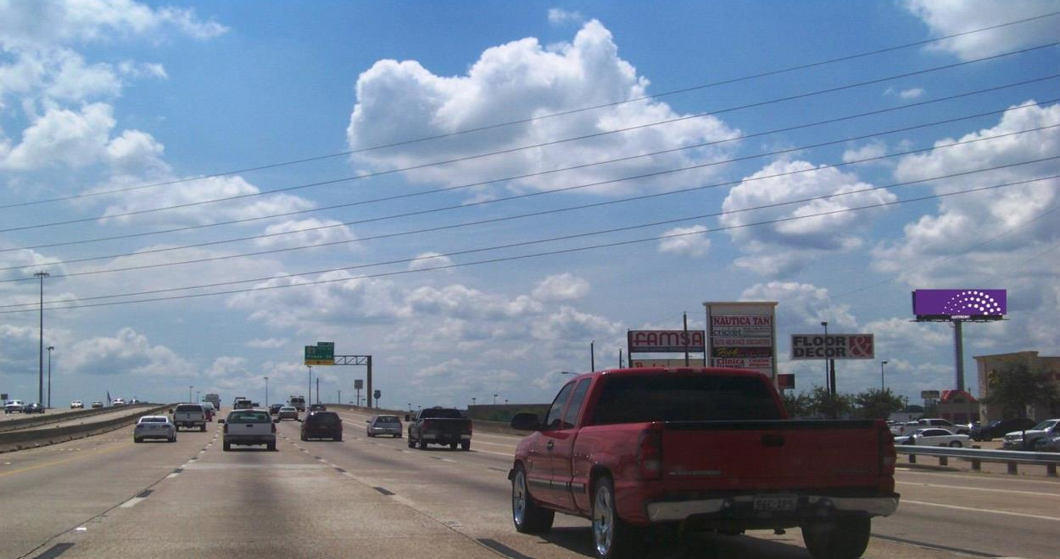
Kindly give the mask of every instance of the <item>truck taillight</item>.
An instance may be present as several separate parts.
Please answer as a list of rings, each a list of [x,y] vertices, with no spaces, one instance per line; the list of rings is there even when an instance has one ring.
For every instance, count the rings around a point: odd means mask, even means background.
[[[661,478],[663,465],[662,446],[663,431],[658,426],[654,426],[641,432],[638,441],[637,462],[641,479],[652,480]]]
[[[880,489],[887,492],[894,492],[894,477],[897,455],[894,446],[894,438],[887,425],[884,421],[878,419],[877,424],[879,461]]]

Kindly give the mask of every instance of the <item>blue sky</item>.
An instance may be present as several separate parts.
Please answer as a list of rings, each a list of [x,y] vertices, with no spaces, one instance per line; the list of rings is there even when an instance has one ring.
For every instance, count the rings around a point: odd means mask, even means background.
[[[879,385],[879,360],[887,359],[888,385],[915,402],[921,390],[953,387],[952,334],[946,325],[911,323],[910,291],[915,288],[1008,288],[1009,321],[965,328],[966,378],[975,393],[974,355],[1023,350],[1055,353],[1060,337],[1051,324],[1060,308],[1057,201],[1057,173],[1060,150],[1057,46],[998,56],[1054,42],[1057,16],[940,42],[655,98],[633,99],[902,45],[1049,13],[1056,3],[1030,0],[959,5],[923,0],[902,2],[434,3],[379,2],[139,3],[126,0],[56,2],[0,2],[0,263],[0,387],[14,396],[36,400],[38,270],[45,270],[45,345],[54,345],[53,403],[121,396],[174,401],[192,385],[201,392],[264,397],[264,377],[269,375],[273,400],[305,391],[302,345],[334,340],[338,354],[372,354],[383,405],[463,405],[471,401],[541,402],[550,399],[566,371],[588,368],[590,340],[596,342],[598,365],[615,366],[627,329],[679,327],[682,311],[701,328],[704,301],[777,300],[780,372],[794,372],[801,390],[823,382],[820,363],[787,361],[789,335],[821,330],[875,333],[878,360],[839,363],[839,389],[854,392]],[[350,398],[360,368],[319,368],[322,399]],[[302,163],[245,170],[517,120],[522,124]],[[121,295],[229,282],[227,286],[141,295],[148,298],[242,289],[240,293],[131,304]],[[645,242],[515,260],[517,256],[635,240]],[[631,127],[637,129],[536,148],[523,147]],[[575,238],[484,251],[563,235]],[[608,107],[549,118],[537,117],[599,105]],[[260,194],[325,180],[332,184]],[[1036,180],[975,193],[963,190]],[[946,196],[896,205],[910,197]],[[665,125],[656,122],[711,112]]]

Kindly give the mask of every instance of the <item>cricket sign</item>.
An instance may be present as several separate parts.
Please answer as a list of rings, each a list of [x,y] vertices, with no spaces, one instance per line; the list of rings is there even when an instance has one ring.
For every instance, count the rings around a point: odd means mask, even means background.
[[[707,356],[709,366],[746,369],[754,370],[769,376],[771,380],[776,380],[775,310],[777,302],[705,302],[706,322],[709,334]]]
[[[874,334],[831,334],[826,336],[818,334],[792,334],[791,339],[791,360],[810,360],[833,359],[841,360],[856,359],[874,359]]]

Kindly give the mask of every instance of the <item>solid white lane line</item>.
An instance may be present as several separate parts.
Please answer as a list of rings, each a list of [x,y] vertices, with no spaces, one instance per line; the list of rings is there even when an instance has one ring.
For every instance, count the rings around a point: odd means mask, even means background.
[[[119,506],[121,508],[130,508],[134,506],[145,499],[141,497],[134,497]]]
[[[1012,494],[1022,494],[1026,495],[1054,497],[1060,498],[1060,494],[1041,492],[1004,489],[985,488],[938,484],[914,482],[904,482],[898,481],[897,484],[902,485],[906,485],[927,487],[953,489],[983,492],[990,492]]]
[[[986,513],[1027,518],[1060,522],[1060,517],[1052,517],[1048,516],[999,510],[977,508],[926,502],[903,499],[900,501],[903,505],[908,504],[935,507],[981,513]]]
[[[475,440],[476,445],[484,445],[495,446],[514,449],[517,448],[517,444],[511,444],[493,443],[479,440]]]
[[[979,481],[993,481],[1030,484],[1048,484],[1054,487],[1060,487],[1060,482],[1051,480],[1014,479],[1014,476],[1000,477],[1000,475],[983,474],[977,475],[966,475],[947,473],[913,471],[904,469],[898,471],[898,475],[910,474],[920,476],[925,476],[944,477],[952,479],[967,479]]]
[[[476,449],[476,452],[481,453],[503,456],[507,458],[514,458],[514,452],[510,453],[503,453]]]

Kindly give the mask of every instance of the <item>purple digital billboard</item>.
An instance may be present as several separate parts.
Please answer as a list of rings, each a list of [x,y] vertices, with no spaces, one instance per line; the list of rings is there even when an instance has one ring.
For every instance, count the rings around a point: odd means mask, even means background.
[[[946,319],[951,318],[990,319],[999,319],[1005,315],[1007,310],[1006,290],[1000,289],[924,289],[913,291],[913,312],[917,317]]]

